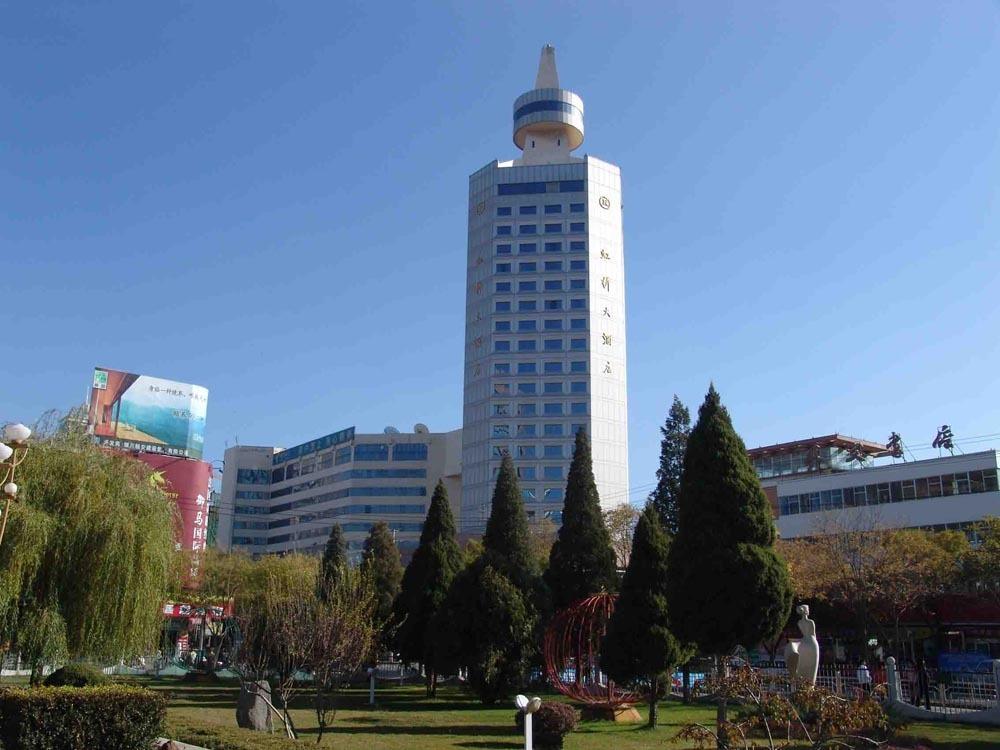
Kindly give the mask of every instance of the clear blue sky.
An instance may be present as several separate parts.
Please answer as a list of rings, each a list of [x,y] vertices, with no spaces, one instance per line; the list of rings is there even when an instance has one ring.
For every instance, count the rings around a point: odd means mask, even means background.
[[[943,421],[960,437],[999,433],[1000,308],[1000,4],[986,2],[780,3],[360,3],[11,3],[0,29],[0,281],[4,324],[0,345],[0,419],[32,419],[45,409],[82,402],[95,364],[202,384],[209,388],[207,456],[220,459],[226,442],[293,444],[353,424],[368,432],[424,421],[437,431],[461,426],[467,175],[494,158],[511,158],[511,101],[531,86],[541,45],[556,44],[562,82],[586,101],[587,152],[622,165],[628,306],[631,481],[638,501],[654,477],[660,424],[675,391],[695,410],[713,379],[749,446],[838,431],[879,440],[895,428],[909,445],[928,444]]]

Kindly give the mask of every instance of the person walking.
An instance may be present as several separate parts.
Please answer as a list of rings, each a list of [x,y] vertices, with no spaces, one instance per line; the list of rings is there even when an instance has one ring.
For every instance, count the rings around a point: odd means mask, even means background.
[[[871,674],[865,660],[862,659],[856,671],[856,678],[860,689],[867,694],[871,694],[871,683],[872,681]]]
[[[915,705],[919,706],[922,698],[927,710],[931,710],[930,697],[930,679],[929,674],[925,660],[921,657],[918,661],[916,678],[917,686],[917,694],[914,701]]]

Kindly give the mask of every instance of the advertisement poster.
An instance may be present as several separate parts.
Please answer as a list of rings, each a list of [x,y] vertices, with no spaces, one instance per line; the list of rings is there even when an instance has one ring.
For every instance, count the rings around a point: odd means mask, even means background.
[[[88,412],[88,430],[99,443],[115,449],[142,451],[170,456],[200,459],[203,453],[208,391],[205,387],[98,367],[94,372]]]

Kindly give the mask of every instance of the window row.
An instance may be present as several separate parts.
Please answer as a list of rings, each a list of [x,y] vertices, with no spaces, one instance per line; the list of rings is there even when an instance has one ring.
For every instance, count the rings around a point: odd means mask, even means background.
[[[556,481],[564,479],[565,467],[562,465],[547,465],[539,467],[533,465],[517,466],[517,474],[519,479],[527,481],[534,481],[538,480],[549,481]],[[500,471],[500,466],[493,468],[492,474],[495,481]],[[541,471],[537,471],[540,467]]]
[[[565,226],[563,222],[555,222],[545,223],[542,225],[542,233],[547,234],[562,234],[565,230],[569,233],[583,233],[586,231],[585,222],[568,222],[568,229],[564,229]],[[539,234],[539,225],[535,224],[518,224],[516,233],[520,236]],[[513,235],[514,226],[509,224],[498,224],[496,227],[496,236],[504,237]]]
[[[541,299],[541,306],[538,305],[539,300],[518,300],[517,312],[558,311],[564,310],[563,299]],[[565,309],[574,310],[587,310],[587,298],[570,298]],[[506,282],[496,284],[498,293],[510,293],[511,284]],[[496,312],[513,312],[508,305],[502,305],[498,300]],[[533,292],[535,282],[522,282],[522,285],[532,285]]]
[[[534,339],[521,339],[516,342],[516,351],[521,352],[550,351],[562,351],[567,349],[571,351],[586,351],[588,343],[588,338],[569,338],[569,346],[566,348],[564,338],[544,339],[541,348],[538,347],[538,341]],[[494,344],[494,352],[510,352],[515,351],[512,347],[513,342],[508,340],[496,340]]]
[[[566,363],[560,361],[544,361],[541,370],[544,374],[563,374]],[[535,374],[538,366],[533,362],[518,362],[517,367],[518,374]],[[494,367],[494,375],[510,375],[512,371],[510,362],[495,362]],[[583,360],[569,362],[569,373],[585,373],[587,369],[587,362]],[[577,391],[575,383],[572,392],[586,392],[585,383],[583,383],[583,390]]]
[[[534,242],[527,243],[523,242],[518,244],[518,255],[528,255],[537,254],[538,250],[538,244]],[[562,253],[564,246],[563,241],[546,241],[543,245],[543,249],[545,253]],[[506,243],[496,244],[495,251],[495,255],[500,256],[510,256],[513,252],[513,248],[512,244]],[[580,240],[573,240],[568,243],[569,252],[575,253],[586,252],[586,241]]]
[[[350,480],[365,479],[397,479],[426,478],[428,471],[424,468],[418,469],[351,469],[293,485],[270,493],[270,498],[272,499],[302,491]],[[294,478],[294,474],[285,478]]]
[[[892,482],[881,483],[779,497],[779,515],[788,515],[896,502],[909,500],[998,491],[997,469],[987,469]]]
[[[270,470],[266,469],[247,469],[241,468],[237,470],[237,484],[268,484],[270,480]]]
[[[567,271],[587,271],[587,262],[584,258],[565,263],[561,260],[549,260],[540,264],[533,261],[522,261],[517,264],[517,273],[550,273]],[[513,272],[513,264],[508,262],[499,262],[495,264],[495,274],[507,274]]]
[[[543,209],[545,215],[555,215],[562,214],[564,210],[564,205],[560,203],[553,204],[544,204]],[[538,206],[534,204],[519,206],[517,213],[522,216],[538,214]],[[513,215],[513,206],[498,206],[496,212],[497,217],[508,217]],[[585,210],[585,203],[569,203],[569,213],[583,213]]]
[[[542,404],[541,416],[562,416],[566,414],[575,415],[587,415],[587,409],[586,402],[572,402],[568,406],[562,402],[547,402]],[[526,403],[514,405],[509,403],[493,403],[493,416],[516,416],[525,417],[538,415],[537,403]]]
[[[271,507],[270,512],[277,513],[348,497],[390,497],[413,496],[427,496],[426,487],[351,487],[302,498]]]
[[[508,183],[497,185],[497,195],[513,195],[574,192],[583,192],[585,188],[585,180],[568,180],[545,182]]]
[[[377,514],[381,515],[400,514],[411,514],[424,515],[426,511],[426,504],[353,504],[300,515],[293,517],[274,520],[269,522],[268,528],[272,529],[346,515],[365,515]]]
[[[549,444],[541,446],[532,444],[528,445],[517,445],[512,448],[510,445],[492,445],[492,458],[501,459],[509,454],[518,459],[533,459],[541,457],[548,459],[559,459],[566,458],[571,452],[570,446],[559,444]],[[543,448],[540,452],[539,447]]]
[[[269,493],[266,491],[255,491],[237,490],[235,493],[235,499],[240,500],[260,500],[269,499]]]
[[[563,331],[565,321],[560,318],[539,320],[532,318],[516,321],[516,331],[521,332],[533,332],[540,330],[539,323],[541,321],[541,330],[550,331]],[[507,320],[497,320],[494,324],[494,332],[510,332],[515,330],[515,321]],[[568,321],[570,330],[587,330],[587,318],[573,318]]]
[[[518,424],[514,425],[503,423],[505,424],[493,424],[492,429],[492,438],[501,438],[520,437],[529,438],[539,437],[538,424]],[[541,437],[558,437],[573,436],[581,429],[585,428],[585,424],[574,424],[569,426],[569,431],[567,432],[567,426],[561,423],[542,424]]]
[[[539,495],[542,502],[562,502],[564,499],[564,492],[563,488],[547,488],[543,489],[529,488],[522,488],[522,498],[525,503],[532,503],[539,502]],[[561,524],[561,512],[559,521]]]
[[[549,292],[576,291],[587,291],[587,284],[585,279],[571,279],[565,287],[563,280],[546,281],[540,289],[538,281],[519,281],[517,285],[517,292],[521,294],[537,293],[541,291]],[[511,282],[496,282],[495,287],[496,294],[512,294],[514,288]],[[562,309],[561,300],[552,300],[553,306],[543,306],[543,309]],[[585,309],[585,299],[584,304],[575,308],[571,304],[569,309]],[[521,311],[538,309],[535,307],[522,307]],[[551,300],[544,300],[546,304]]]

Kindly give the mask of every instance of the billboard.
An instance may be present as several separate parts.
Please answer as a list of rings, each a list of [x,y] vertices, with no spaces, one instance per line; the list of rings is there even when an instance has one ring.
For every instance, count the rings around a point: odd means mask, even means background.
[[[98,367],[94,372],[88,411],[88,430],[100,444],[119,449],[198,459],[202,458],[208,393],[204,387]]]
[[[137,458],[150,466],[163,481],[163,488],[178,508],[177,550],[192,553],[190,558],[189,583],[195,584],[198,578],[202,551],[207,547],[212,468],[208,462],[149,453],[139,453]]]

